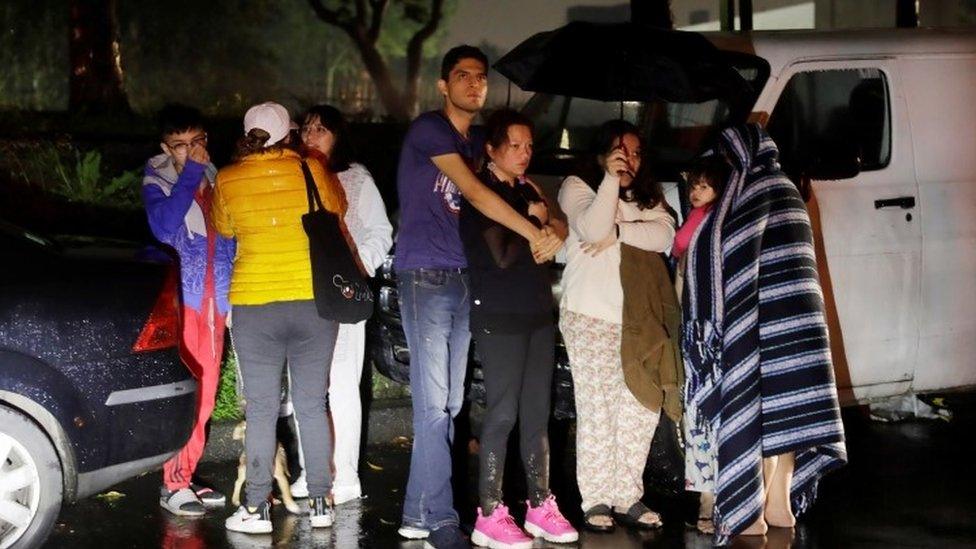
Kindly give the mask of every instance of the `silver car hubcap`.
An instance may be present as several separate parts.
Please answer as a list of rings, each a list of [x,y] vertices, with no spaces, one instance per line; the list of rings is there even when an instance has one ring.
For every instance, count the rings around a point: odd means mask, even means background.
[[[5,433],[0,432],[0,549],[8,548],[19,539],[29,527],[34,518],[38,508],[40,496],[40,479],[34,459],[21,443]]]

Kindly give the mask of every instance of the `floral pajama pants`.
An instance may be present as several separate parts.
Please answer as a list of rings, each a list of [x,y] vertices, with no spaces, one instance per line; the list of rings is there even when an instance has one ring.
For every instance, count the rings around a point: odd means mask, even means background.
[[[597,504],[611,505],[625,511],[643,496],[643,474],[659,415],[640,404],[625,384],[620,357],[621,325],[563,309],[560,319],[560,327],[566,346],[573,374],[576,406],[577,476],[584,512]]]

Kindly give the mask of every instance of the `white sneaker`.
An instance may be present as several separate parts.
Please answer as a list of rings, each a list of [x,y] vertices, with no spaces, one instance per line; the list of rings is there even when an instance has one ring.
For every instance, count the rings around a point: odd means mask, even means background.
[[[270,516],[271,506],[270,502],[264,502],[252,511],[242,504],[236,512],[225,520],[225,526],[227,530],[250,534],[267,534],[272,532],[272,524]]]
[[[404,524],[398,529],[398,533],[401,537],[412,540],[418,540],[425,539],[429,536],[430,532],[428,529],[410,525]]]
[[[309,515],[312,528],[327,528],[332,526],[334,522],[334,511],[331,505],[327,503],[324,497],[314,497],[309,500]]]
[[[304,470],[301,475],[291,484],[290,488],[292,496],[299,499],[307,498],[309,494]]]

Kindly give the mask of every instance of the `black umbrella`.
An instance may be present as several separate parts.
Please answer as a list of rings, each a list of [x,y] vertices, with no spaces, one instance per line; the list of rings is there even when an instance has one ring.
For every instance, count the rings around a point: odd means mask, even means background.
[[[524,90],[605,101],[644,101],[658,99],[673,102],[698,102],[721,97],[731,97],[749,90],[749,84],[722,57],[720,51],[701,35],[696,33],[660,29],[634,23],[601,24],[581,22],[574,22],[555,30],[539,33],[524,41],[495,63],[494,68]]]

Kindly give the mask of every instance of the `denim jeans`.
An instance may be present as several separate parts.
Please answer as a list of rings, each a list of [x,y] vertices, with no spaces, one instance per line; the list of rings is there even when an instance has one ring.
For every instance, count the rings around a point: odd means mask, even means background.
[[[403,512],[403,523],[432,530],[458,523],[458,515],[454,508],[451,480],[452,463],[451,450],[454,433],[453,420],[461,410],[470,339],[469,322],[468,274],[454,270],[419,269],[397,272],[401,317],[410,355],[410,386],[412,394],[414,440]]]

